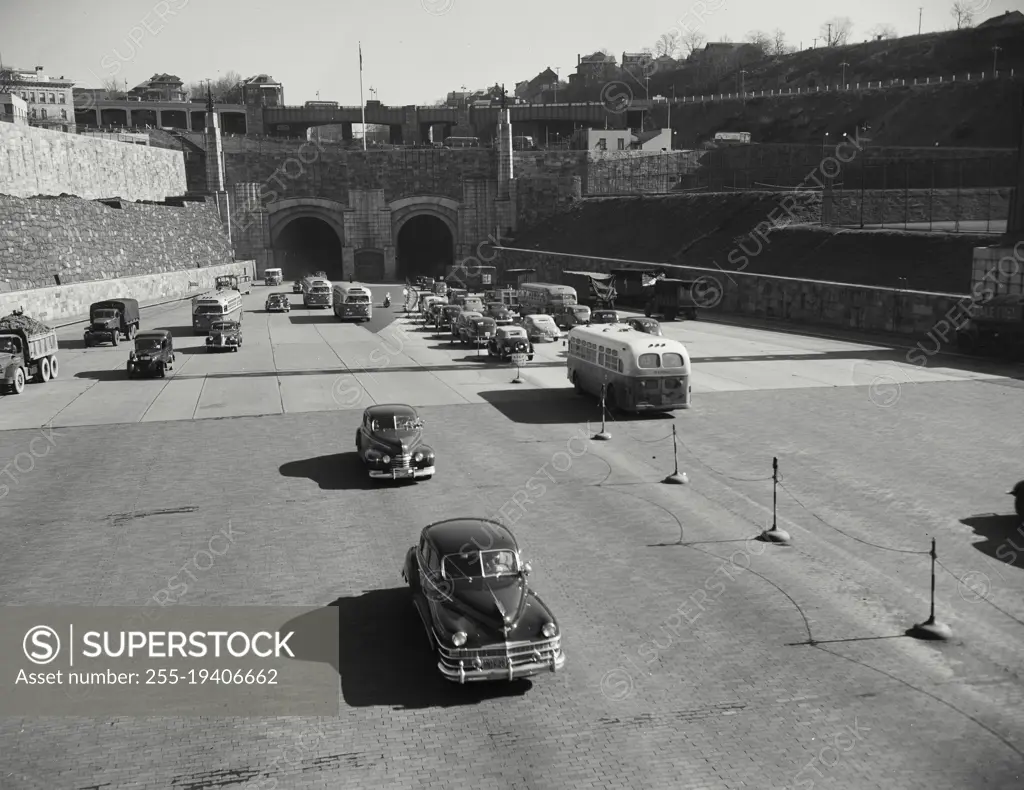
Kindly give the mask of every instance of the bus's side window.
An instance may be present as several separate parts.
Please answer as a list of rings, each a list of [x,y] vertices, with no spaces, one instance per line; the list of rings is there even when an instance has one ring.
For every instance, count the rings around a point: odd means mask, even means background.
[[[618,361],[618,372],[622,373],[624,369],[623,364],[623,362],[620,358]]]

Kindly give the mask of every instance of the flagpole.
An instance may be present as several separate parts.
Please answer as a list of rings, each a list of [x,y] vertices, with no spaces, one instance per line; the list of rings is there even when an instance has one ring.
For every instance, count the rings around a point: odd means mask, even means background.
[[[363,67],[361,47],[361,42],[359,42],[359,72],[360,94],[360,100],[362,111],[362,126],[363,150],[365,151],[367,147],[366,138],[367,130],[365,116],[365,102],[363,96],[363,81],[362,79]]]

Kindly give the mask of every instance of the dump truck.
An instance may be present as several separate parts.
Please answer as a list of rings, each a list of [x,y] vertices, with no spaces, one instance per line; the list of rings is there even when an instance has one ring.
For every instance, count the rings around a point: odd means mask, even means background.
[[[967,319],[957,328],[957,346],[964,353],[977,353],[1014,357],[1024,354],[1024,264],[1019,253],[1010,248],[991,247],[975,249],[972,276],[972,289],[969,297],[970,303],[964,305]]]
[[[580,271],[562,271],[561,276],[561,283],[575,289],[577,296],[578,304],[585,305],[600,309],[613,309],[617,294],[614,275],[604,273]]]
[[[20,395],[31,378],[43,383],[57,377],[58,371],[57,351],[58,345],[55,330],[29,317],[16,313],[0,318],[0,372],[6,392]]]
[[[84,332],[84,345],[88,347],[102,343],[109,342],[117,346],[121,335],[126,340],[132,339],[138,330],[140,322],[138,301],[134,299],[125,298],[121,299],[107,300],[94,303],[90,306],[90,321]]]

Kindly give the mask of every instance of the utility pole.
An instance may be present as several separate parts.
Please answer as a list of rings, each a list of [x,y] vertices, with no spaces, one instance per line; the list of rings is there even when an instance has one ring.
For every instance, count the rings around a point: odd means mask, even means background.
[[[560,67],[555,67],[556,75],[556,82],[554,86],[554,103],[557,104],[557,95],[560,79]]]
[[[992,49],[993,51],[993,77],[998,76],[997,67],[997,63],[998,53],[1002,48],[995,44]]]
[[[816,48],[816,44],[819,39],[820,38],[816,37],[813,40],[812,44],[812,48]]]
[[[850,64],[845,61],[840,64],[842,67],[842,84],[845,90],[846,83],[845,78],[846,69]]]
[[[748,72],[745,70],[740,70],[741,86],[741,97],[745,102],[745,74]]]
[[[922,27],[922,19],[923,7],[919,7],[919,24],[918,35],[921,35]]]
[[[827,46],[830,47],[832,46],[831,29],[832,26],[830,22],[827,25]]]

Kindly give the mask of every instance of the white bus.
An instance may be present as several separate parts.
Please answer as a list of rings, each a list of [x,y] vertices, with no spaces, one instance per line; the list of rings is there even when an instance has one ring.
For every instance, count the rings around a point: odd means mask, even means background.
[[[243,296],[238,292],[233,290],[223,290],[194,298],[192,302],[193,314],[193,328],[194,334],[208,334],[213,323],[224,321],[242,321]]]
[[[372,295],[370,289],[358,283],[340,283],[333,286],[332,300],[335,317],[339,320],[369,321],[372,317]]]
[[[749,144],[751,141],[751,132],[719,132],[715,134],[714,139],[717,142],[725,142],[745,144]]]
[[[302,282],[302,290],[304,307],[321,307],[330,308],[332,303],[332,283],[320,274],[314,274],[304,278]]]
[[[677,341],[640,332],[625,324],[606,324],[572,328],[568,336],[567,373],[578,394],[588,393],[599,397],[605,386],[607,408],[627,411],[664,411],[689,408],[691,403],[691,365],[685,346]]]
[[[575,289],[569,286],[547,283],[530,282],[518,284],[517,294],[522,314],[549,314],[559,312],[565,307],[578,305],[578,301]]]

